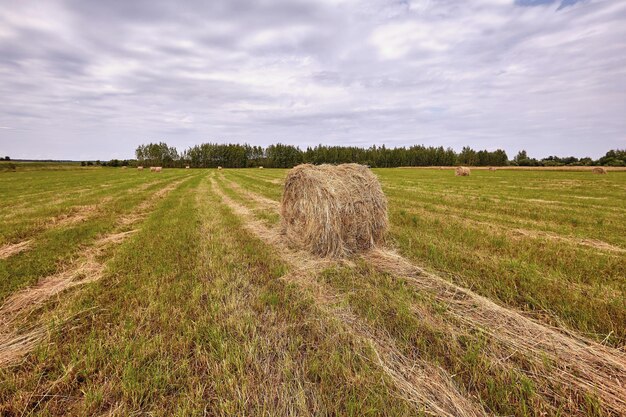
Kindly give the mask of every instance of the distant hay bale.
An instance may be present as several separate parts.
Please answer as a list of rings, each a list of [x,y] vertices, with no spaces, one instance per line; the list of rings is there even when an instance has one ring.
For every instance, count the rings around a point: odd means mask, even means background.
[[[263,166],[259,166],[259,169],[263,169]]]
[[[120,168],[124,169],[127,169],[127,166],[123,166]]]
[[[150,171],[152,172],[156,171],[156,167],[150,167]]]
[[[470,169],[466,167],[458,166],[460,167],[456,167],[455,171],[455,175],[458,176],[470,176]]]
[[[143,170],[145,168],[142,166],[137,166],[138,171],[139,170]]]
[[[162,171],[162,167],[158,166],[160,167],[155,167],[155,172],[160,172]]]
[[[494,167],[489,167],[489,171],[495,171],[498,170]]]
[[[220,166],[217,167],[218,170],[222,170],[223,168]]]
[[[607,174],[607,170],[603,167],[597,166],[593,168],[592,171],[595,174]]]
[[[363,165],[353,164],[344,164],[336,166],[326,164],[317,166],[304,164],[295,167],[289,171],[284,183],[284,190],[281,205],[281,224],[283,233],[291,244],[323,257],[343,257],[369,249],[383,242],[388,226],[387,201],[377,177]]]
[[[186,169],[190,169],[190,166],[188,165],[184,168]]]

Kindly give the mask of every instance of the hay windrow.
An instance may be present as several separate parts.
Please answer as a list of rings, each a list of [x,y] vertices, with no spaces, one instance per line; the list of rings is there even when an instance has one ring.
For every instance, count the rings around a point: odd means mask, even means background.
[[[285,180],[283,196],[281,204],[281,219],[282,231],[291,244],[321,257],[346,257],[370,249],[383,242],[388,228],[387,201],[377,177],[365,166],[356,164],[328,165],[318,165],[302,164],[290,170]]]
[[[291,249],[285,245],[281,235],[254,218],[254,214],[246,207],[237,203],[225,194],[212,177],[211,182],[213,189],[234,212],[245,220],[244,227],[262,241],[279,249],[284,262],[292,266],[293,271],[281,277],[284,281],[297,284],[315,297],[318,307],[326,314],[340,321],[356,339],[369,345],[376,355],[376,363],[391,380],[404,399],[419,408],[425,407],[427,415],[451,417],[456,416],[466,417],[488,415],[484,410],[462,394],[446,371],[420,359],[408,358],[397,349],[391,337],[373,328],[362,321],[347,308],[336,304],[337,296],[329,292],[324,285],[315,280],[315,276],[334,262],[327,258],[319,258],[304,251]]]
[[[626,371],[626,353],[592,341],[571,331],[553,328],[525,316],[516,310],[503,307],[488,299],[456,285],[436,275],[428,273],[394,252],[383,249],[375,249],[364,254],[363,259],[377,269],[405,279],[418,290],[430,293],[447,308],[448,313],[464,326],[489,335],[499,346],[498,351],[484,352],[505,366],[511,366],[515,363],[506,364],[514,357],[521,355],[535,365],[537,369],[525,371],[536,382],[545,396],[553,398],[556,404],[566,404],[571,400],[570,395],[591,394],[601,399],[601,408],[611,415],[620,415],[626,408],[626,385],[622,382]],[[550,360],[557,368],[547,374],[541,371],[545,360]],[[249,192],[245,196],[254,198],[255,193]],[[258,204],[264,204],[262,199],[256,198]],[[559,385],[568,389],[562,393]]]
[[[617,350],[594,342],[572,332],[552,328],[526,317],[514,310],[503,307],[488,299],[427,272],[394,253],[386,250],[373,250],[368,255],[368,261],[378,269],[399,277],[405,278],[417,289],[427,291],[435,295],[437,299],[446,305],[448,312],[467,326],[486,333],[509,351],[511,356],[517,353],[523,354],[526,358],[539,362],[549,359],[558,367],[552,375],[531,375],[535,379],[554,380],[583,392],[594,393],[602,400],[602,408],[615,413],[626,410],[626,387],[621,383],[626,372],[626,354]]]
[[[1,247],[0,248],[0,259],[6,259],[23,251],[29,248],[31,243],[30,239],[25,241],[20,242],[13,244],[7,244]]]
[[[25,329],[21,322],[25,317],[29,317],[40,307],[53,298],[72,288],[96,281],[103,277],[105,265],[98,259],[111,247],[120,244],[137,230],[127,230],[106,235],[97,240],[94,244],[83,251],[80,259],[65,269],[55,274],[43,278],[35,285],[16,292],[6,299],[0,307],[0,366],[11,365],[28,353],[43,340],[47,333],[43,330],[46,326],[42,323],[36,324],[37,327]],[[135,209],[132,218],[120,218],[117,226],[124,227],[133,224],[144,218],[152,207],[176,187],[185,180],[181,180],[173,183],[153,194],[151,198],[143,202]]]

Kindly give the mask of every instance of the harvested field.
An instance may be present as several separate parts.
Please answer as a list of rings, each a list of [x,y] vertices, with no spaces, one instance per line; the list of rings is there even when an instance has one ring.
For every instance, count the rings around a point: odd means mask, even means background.
[[[0,202],[9,211],[0,228],[0,388],[0,415],[315,415],[552,416],[618,416],[626,413],[626,294],[626,171],[597,176],[587,171],[473,170],[471,176],[459,180],[447,169],[373,169],[388,201],[389,234],[375,249],[338,258],[324,258],[292,246],[284,236],[279,212],[286,169],[166,169],[154,177],[136,170],[25,171],[0,176],[0,191],[10,193],[16,205]],[[18,179],[38,196],[18,192],[11,184]],[[80,189],[80,198],[74,198],[71,191]]]

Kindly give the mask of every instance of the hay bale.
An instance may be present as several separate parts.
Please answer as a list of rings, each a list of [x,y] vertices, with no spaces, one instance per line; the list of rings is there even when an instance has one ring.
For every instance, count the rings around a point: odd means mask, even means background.
[[[458,176],[470,176],[470,169],[466,167],[458,166],[460,167],[456,167],[455,171],[455,175]]]
[[[142,166],[137,166],[138,171],[139,170],[143,170],[145,168]]]
[[[162,171],[162,167],[158,166],[160,167],[155,167],[155,172],[160,172]]]
[[[323,257],[339,257],[351,255],[371,248],[383,242],[388,227],[387,208],[387,201],[376,176],[363,165],[353,164],[344,164],[336,166],[326,164],[317,166],[309,164],[302,164],[290,170],[285,180],[281,208],[281,224],[283,233],[291,244]]]
[[[156,167],[150,167],[150,171],[152,172],[156,171]]]
[[[607,170],[603,167],[597,166],[592,169],[593,174],[607,174]]]
[[[498,170],[494,167],[489,167],[489,171],[495,171]]]
[[[223,168],[220,166],[217,167],[218,170],[222,170]]]
[[[188,165],[184,168],[186,169],[190,169],[190,166]]]
[[[264,169],[263,166],[259,166],[259,169]]]

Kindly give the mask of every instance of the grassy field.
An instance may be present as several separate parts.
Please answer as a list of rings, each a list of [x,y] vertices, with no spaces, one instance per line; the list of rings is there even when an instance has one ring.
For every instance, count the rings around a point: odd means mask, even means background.
[[[391,228],[387,247],[347,260],[321,260],[286,246],[279,232],[279,203],[285,170],[165,170],[159,174],[128,169],[65,169],[0,172],[0,415],[110,415],[311,416],[315,415],[566,416],[616,416],[626,414],[626,171],[593,176],[588,172],[508,170],[472,172],[471,177],[455,177],[452,171],[435,169],[375,169],[388,199]]]

